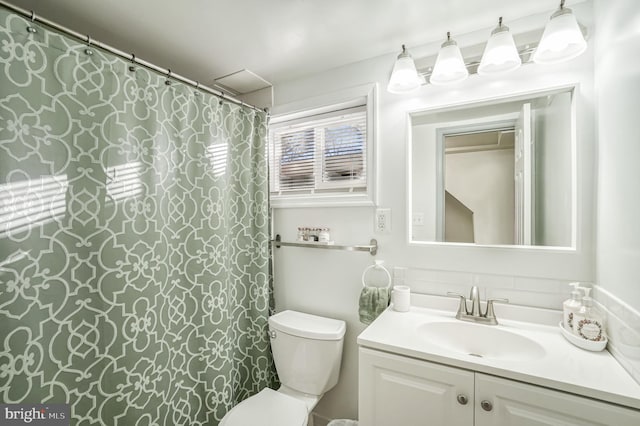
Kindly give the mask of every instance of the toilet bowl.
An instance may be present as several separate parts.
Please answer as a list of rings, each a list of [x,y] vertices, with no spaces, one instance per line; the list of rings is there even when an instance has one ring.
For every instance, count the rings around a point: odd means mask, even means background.
[[[308,416],[324,393],[332,388],[337,384],[341,362],[344,336],[347,325],[342,321],[289,310],[278,313],[269,318],[269,331],[274,361],[282,386],[277,391],[267,388],[255,395],[241,402],[228,412],[222,420],[219,426],[307,426]]]
[[[257,394],[241,402],[225,415],[219,426],[307,426],[308,412],[307,406],[304,402],[280,392],[265,388]]]

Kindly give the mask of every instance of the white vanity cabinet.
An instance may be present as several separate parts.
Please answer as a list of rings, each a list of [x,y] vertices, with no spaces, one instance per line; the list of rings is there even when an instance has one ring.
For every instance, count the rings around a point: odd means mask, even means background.
[[[361,426],[548,426],[556,425],[573,426],[605,425],[616,426],[640,426],[640,411],[562,392],[462,369],[361,347],[359,351],[359,417]]]
[[[630,409],[580,396],[479,373],[475,373],[475,426],[548,426],[552,425],[573,426],[640,426],[640,411]]]
[[[359,424],[363,426],[407,426],[430,425],[464,426],[473,425],[473,407],[474,373],[464,370],[363,348],[359,349]]]

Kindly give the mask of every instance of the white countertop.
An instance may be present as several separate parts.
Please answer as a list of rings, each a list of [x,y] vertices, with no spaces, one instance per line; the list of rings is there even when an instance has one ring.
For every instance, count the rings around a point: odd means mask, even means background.
[[[412,306],[409,312],[401,313],[388,308],[366,329],[359,335],[357,341],[360,346],[389,352],[520,381],[589,397],[633,408],[640,409],[640,386],[606,350],[601,352],[589,352],[576,347],[566,341],[557,325],[553,326],[536,323],[504,319],[496,309],[500,325],[483,327],[497,327],[530,338],[544,347],[546,354],[540,358],[522,361],[488,358],[481,358],[448,350],[422,336],[417,328],[428,322],[455,321],[455,311]],[[452,306],[452,301],[442,298],[447,307]],[[543,322],[549,323],[549,313]],[[418,298],[412,295],[412,303]],[[517,311],[517,307],[507,308]],[[430,306],[435,305],[431,299]]]

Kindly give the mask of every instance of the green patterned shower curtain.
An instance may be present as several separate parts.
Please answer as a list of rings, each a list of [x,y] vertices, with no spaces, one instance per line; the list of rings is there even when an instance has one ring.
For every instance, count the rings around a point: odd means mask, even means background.
[[[276,381],[266,330],[271,297],[265,113],[228,103],[152,72],[33,23],[0,8],[0,403],[70,403],[73,425],[216,425],[230,407]]]

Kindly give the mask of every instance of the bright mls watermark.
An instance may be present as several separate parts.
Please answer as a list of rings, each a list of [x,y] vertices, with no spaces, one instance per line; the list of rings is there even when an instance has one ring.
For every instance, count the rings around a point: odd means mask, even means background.
[[[0,404],[0,426],[26,425],[49,426],[70,426],[70,407],[66,404]]]

